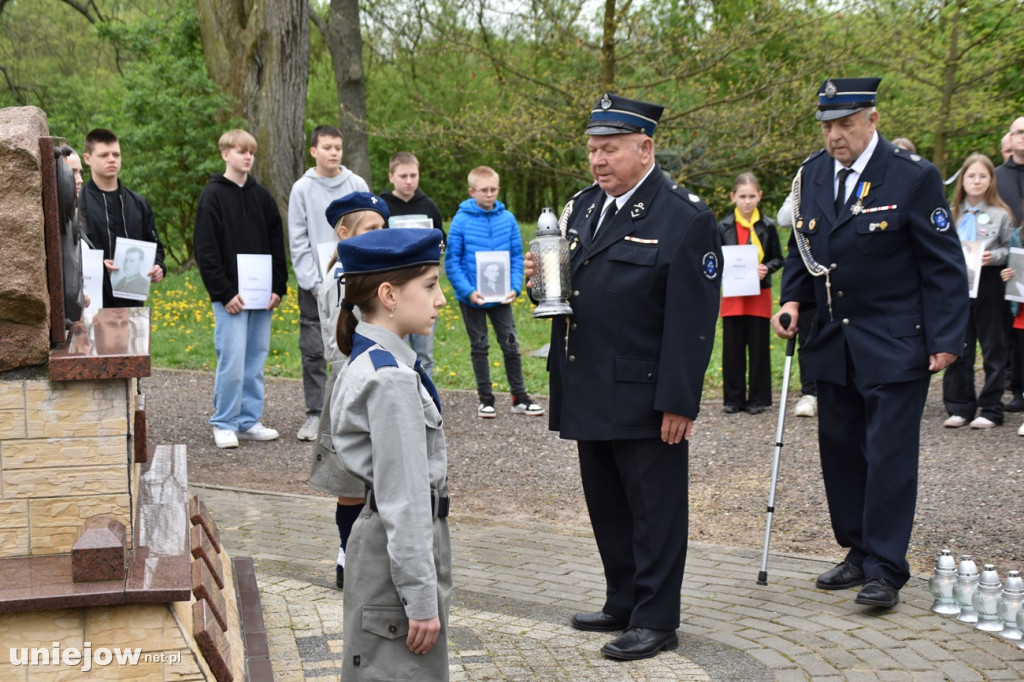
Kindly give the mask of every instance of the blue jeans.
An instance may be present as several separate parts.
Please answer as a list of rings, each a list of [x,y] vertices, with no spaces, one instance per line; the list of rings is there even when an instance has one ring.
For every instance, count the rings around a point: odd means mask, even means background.
[[[263,367],[269,351],[272,316],[272,311],[258,310],[245,310],[236,314],[229,314],[222,303],[213,302],[215,320],[214,342],[218,360],[213,398],[214,414],[209,421],[212,426],[233,431],[246,430],[259,422],[262,415],[264,392]]]

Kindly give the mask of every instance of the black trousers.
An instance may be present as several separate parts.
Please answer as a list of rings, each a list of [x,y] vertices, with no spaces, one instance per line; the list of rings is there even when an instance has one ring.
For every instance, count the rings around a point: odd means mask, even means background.
[[[921,422],[930,378],[906,382],[857,387],[852,361],[846,358],[849,384],[844,386],[822,381],[817,382],[820,458],[831,520],[837,543],[848,550],[846,561],[862,568],[867,576],[884,578],[899,588],[909,580],[910,574],[906,556],[910,540],[916,504]]]
[[[816,382],[809,378],[805,368],[804,357],[802,350],[804,342],[810,332],[816,310],[816,304],[801,304],[799,314],[797,321],[797,342],[798,347],[797,354],[798,365],[800,374],[801,390],[802,395],[817,396]]]
[[[943,399],[947,413],[971,420],[979,408],[982,416],[1002,425],[1004,418],[1004,408],[1002,398],[1005,387],[1005,374],[1008,361],[1004,285],[999,275],[999,267],[983,267],[981,273],[978,296],[970,302],[970,311],[965,338],[965,348],[962,356],[946,369],[943,378]],[[981,343],[984,373],[984,382],[980,392],[976,392],[974,368],[977,344]]]
[[[688,533],[688,441],[669,446],[658,439],[609,441],[579,441],[578,446],[583,488],[606,579],[606,600],[603,610],[608,615],[628,621],[629,625],[664,630],[676,629],[680,621],[680,594],[686,557]]]
[[[742,407],[749,405],[771,406],[772,400],[769,340],[770,319],[746,315],[723,317],[722,369],[723,375],[724,404]],[[747,390],[747,359],[749,351],[749,394]]]

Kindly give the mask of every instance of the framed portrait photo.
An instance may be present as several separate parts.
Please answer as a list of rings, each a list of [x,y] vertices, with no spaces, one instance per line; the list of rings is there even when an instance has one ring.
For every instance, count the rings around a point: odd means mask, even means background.
[[[475,253],[476,259],[477,291],[483,296],[486,302],[500,302],[505,300],[511,292],[510,275],[510,253],[506,251],[480,251]]]

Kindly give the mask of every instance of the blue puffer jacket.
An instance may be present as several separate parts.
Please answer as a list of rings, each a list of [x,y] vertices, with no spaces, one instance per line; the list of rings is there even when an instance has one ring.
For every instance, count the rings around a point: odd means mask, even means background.
[[[510,275],[511,287],[517,295],[522,291],[523,275],[523,248],[518,224],[513,214],[506,210],[503,203],[497,200],[493,209],[488,211],[480,207],[473,198],[462,202],[450,225],[445,255],[445,269],[458,301],[477,307],[488,308],[500,305],[495,302],[478,305],[470,303],[469,297],[477,289],[476,266],[476,252],[481,251],[510,251]]]

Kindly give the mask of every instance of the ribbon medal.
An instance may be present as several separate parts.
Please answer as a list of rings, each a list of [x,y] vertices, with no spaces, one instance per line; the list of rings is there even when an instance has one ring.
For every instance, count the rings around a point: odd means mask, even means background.
[[[863,204],[863,200],[868,196],[871,182],[860,181],[855,188],[854,193],[857,198],[855,205],[851,207],[851,213],[856,216],[864,210]]]

